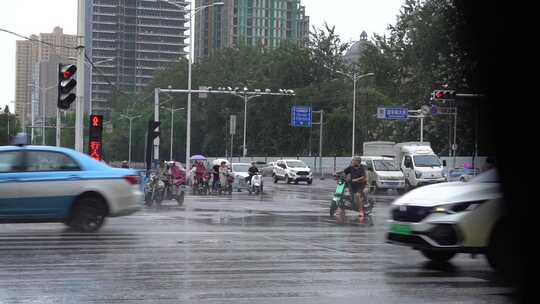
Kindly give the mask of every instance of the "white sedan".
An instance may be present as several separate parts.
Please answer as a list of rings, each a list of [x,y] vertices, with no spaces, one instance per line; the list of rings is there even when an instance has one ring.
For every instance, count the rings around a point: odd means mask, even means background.
[[[392,204],[390,226],[390,230],[387,237],[389,243],[407,246],[420,251],[429,259],[439,262],[446,262],[458,253],[485,254],[491,266],[496,268],[504,255],[503,251],[507,229],[504,215],[502,195],[499,179],[496,170],[491,170],[475,177],[468,182],[456,182],[436,184],[419,188],[412,191],[399,198]]]

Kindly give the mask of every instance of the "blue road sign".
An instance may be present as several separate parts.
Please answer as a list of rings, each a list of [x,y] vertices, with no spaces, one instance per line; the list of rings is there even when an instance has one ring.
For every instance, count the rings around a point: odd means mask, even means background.
[[[312,108],[308,106],[293,106],[291,110],[291,126],[296,127],[311,127],[312,121]]]
[[[408,119],[408,109],[406,108],[385,108],[379,107],[377,111],[377,118],[381,119],[396,120],[404,120]]]

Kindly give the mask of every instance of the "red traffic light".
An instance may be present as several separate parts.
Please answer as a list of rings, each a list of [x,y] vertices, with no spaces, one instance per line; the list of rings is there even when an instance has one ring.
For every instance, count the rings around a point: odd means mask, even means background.
[[[91,123],[93,127],[100,127],[101,125],[101,117],[97,115],[93,115],[91,118]]]
[[[74,65],[73,64],[67,65],[60,64],[60,69],[61,77],[63,77],[63,80],[69,79],[71,77],[76,73],[77,69],[78,68]]]
[[[435,93],[435,98],[442,99],[444,96],[444,92],[442,91],[438,91],[436,92]]]
[[[63,76],[65,80],[66,79],[72,76],[73,74],[71,71],[67,70],[63,72]]]

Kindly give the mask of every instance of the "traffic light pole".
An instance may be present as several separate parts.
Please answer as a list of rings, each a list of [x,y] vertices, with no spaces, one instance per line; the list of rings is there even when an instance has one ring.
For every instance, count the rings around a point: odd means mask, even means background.
[[[85,28],[86,29],[85,23],[86,21],[86,9],[85,0],[78,0],[78,33],[77,37],[78,41],[78,58],[77,63],[79,70],[77,81],[79,84],[76,89],[77,90],[76,107],[75,130],[75,150],[82,153],[84,150],[83,146],[84,142],[84,124],[83,126],[84,115],[85,85],[85,56],[84,40],[86,36]]]
[[[60,143],[61,137],[61,132],[60,134],[61,126],[60,128],[61,124],[60,110],[57,106],[56,113],[56,146],[59,147],[61,146],[61,141]]]
[[[154,121],[159,121],[159,97],[160,89],[156,88],[154,92],[155,101],[154,108],[154,115],[155,113]],[[159,160],[159,150],[160,140],[159,136],[154,139],[153,143],[154,151],[154,157],[153,159],[157,161]],[[157,131],[159,131],[159,127],[158,126]]]

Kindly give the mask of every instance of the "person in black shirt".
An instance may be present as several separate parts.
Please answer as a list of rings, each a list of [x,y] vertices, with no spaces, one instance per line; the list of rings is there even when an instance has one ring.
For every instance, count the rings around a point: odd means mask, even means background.
[[[257,169],[256,164],[257,163],[253,162],[250,164],[252,165],[248,170],[249,176],[245,179],[248,184],[252,183],[251,182],[251,178],[259,172],[258,167]]]
[[[358,156],[354,156],[352,160],[351,165],[342,171],[335,173],[338,174],[345,173],[349,182],[351,193],[354,197],[354,201],[358,203],[359,213],[359,217],[362,221],[364,217],[363,206],[364,202],[363,202],[361,194],[365,187],[367,183],[367,178],[366,173],[364,168],[361,164],[361,158]]]

